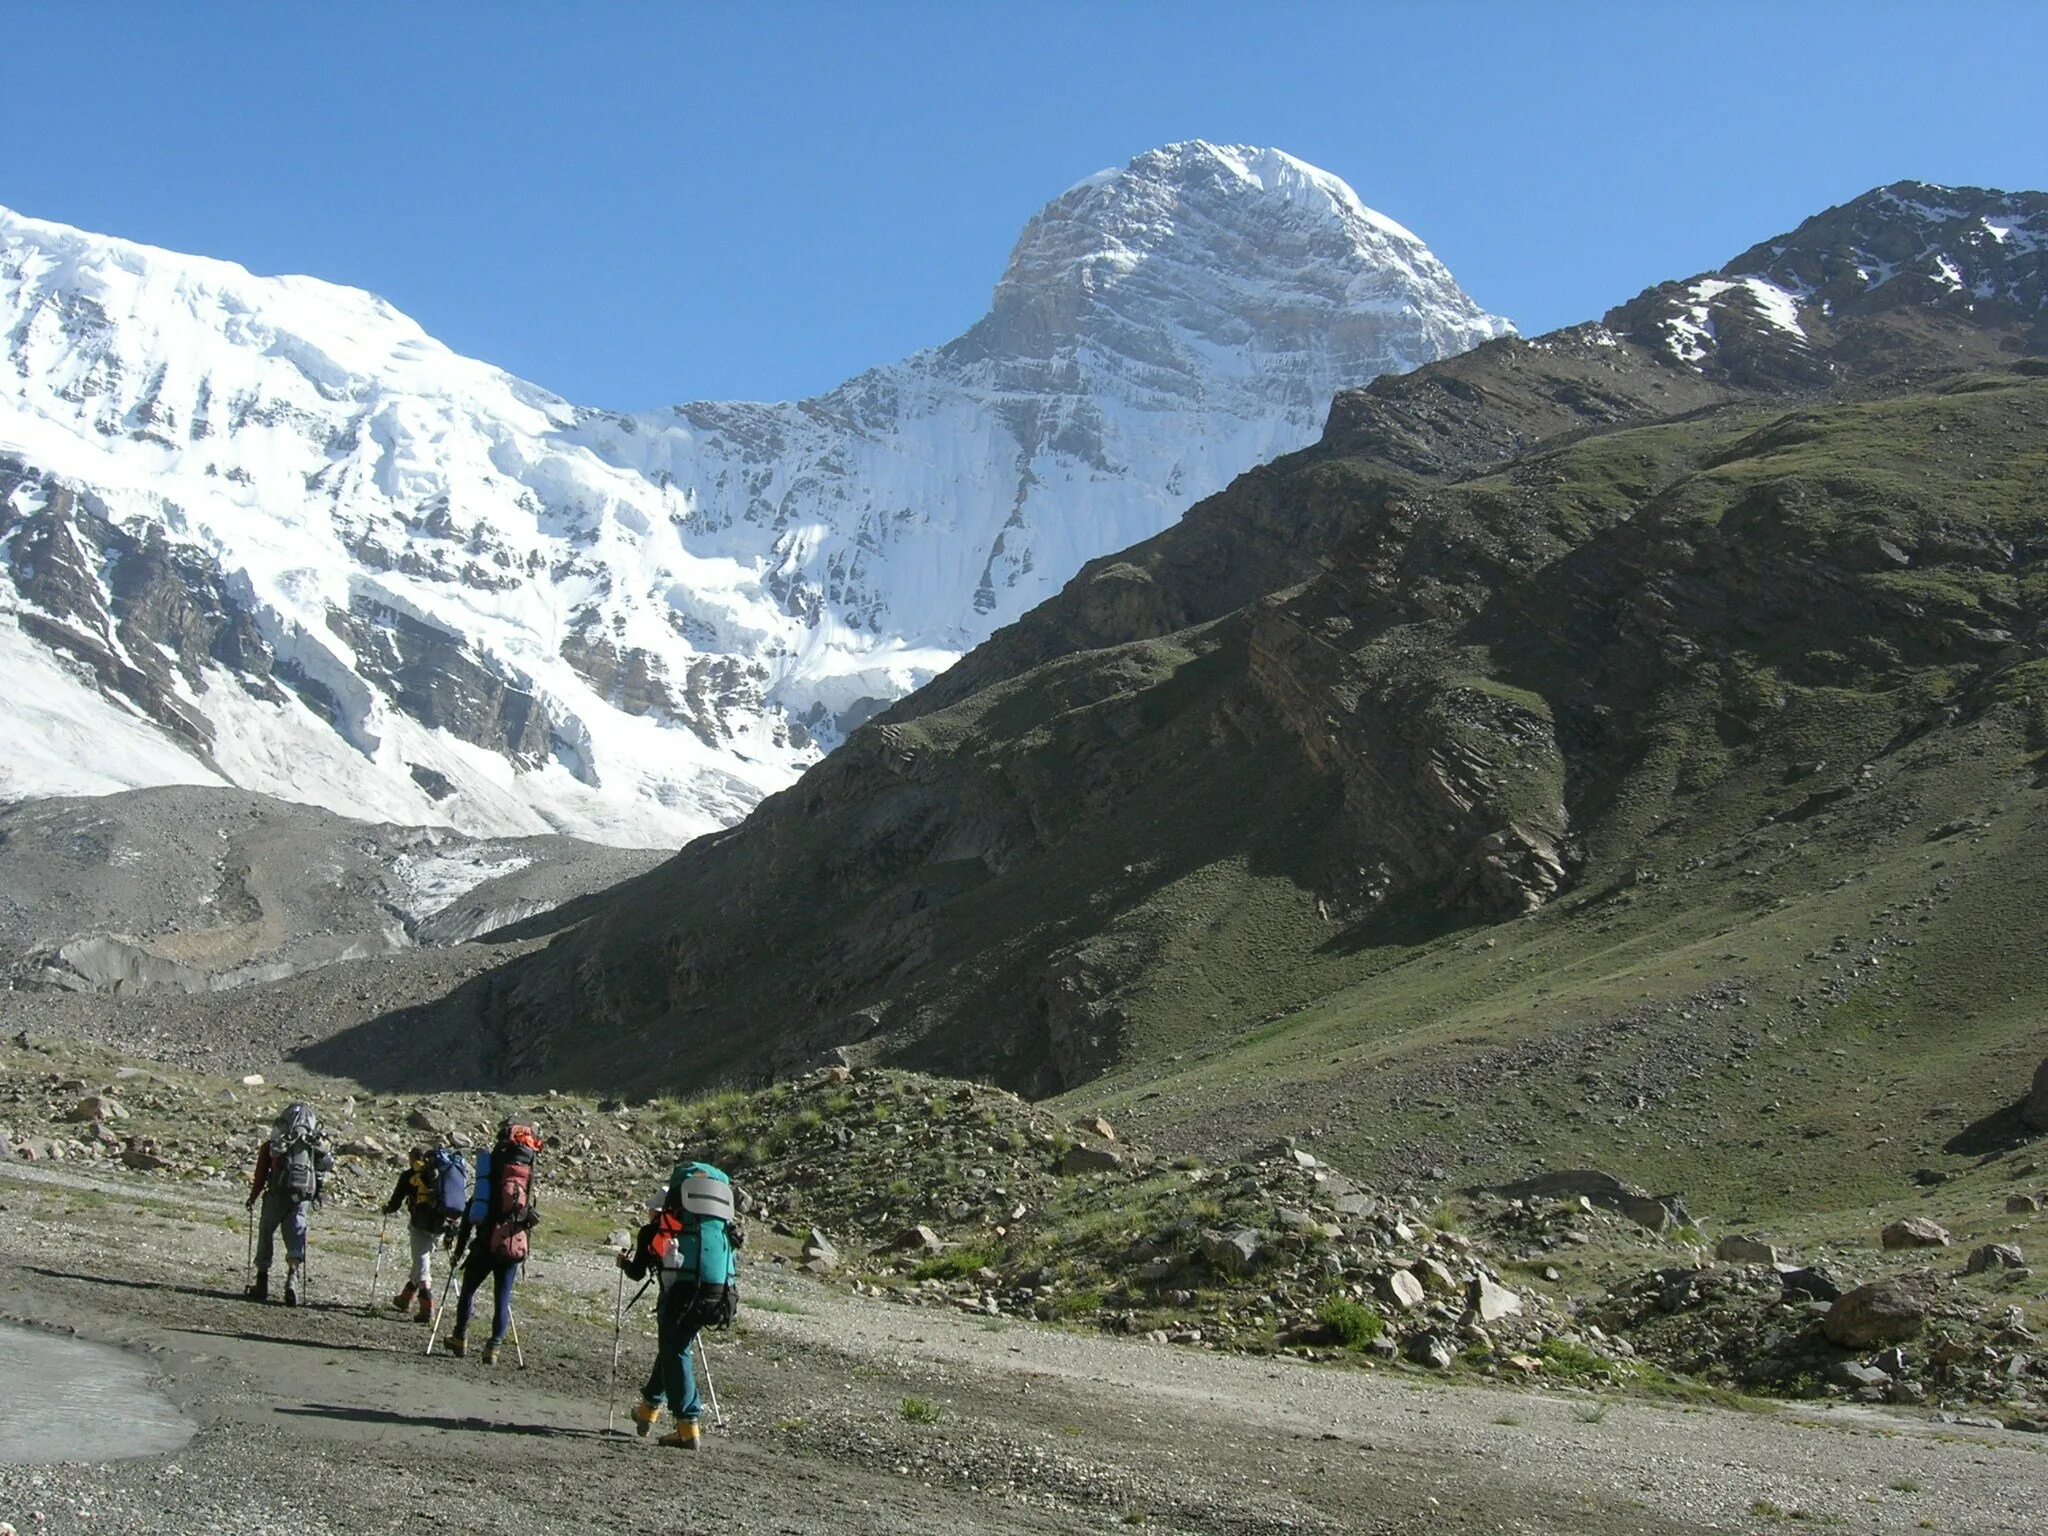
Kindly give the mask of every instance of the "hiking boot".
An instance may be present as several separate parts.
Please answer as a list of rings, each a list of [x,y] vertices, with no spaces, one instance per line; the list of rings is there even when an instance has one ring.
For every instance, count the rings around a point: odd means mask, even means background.
[[[284,1304],[289,1307],[296,1307],[300,1304],[302,1296],[302,1285],[299,1265],[293,1265],[288,1268],[283,1297]]]
[[[462,1332],[458,1331],[449,1338],[446,1346],[450,1354],[459,1358],[465,1356],[467,1351],[467,1344],[466,1339]]]
[[[662,1411],[661,1406],[643,1399],[632,1408],[631,1415],[636,1427],[636,1434],[643,1439],[648,1436],[659,1420]]]
[[[487,1366],[494,1365],[497,1360],[502,1342],[494,1338],[486,1342],[481,1354],[481,1362]]]
[[[670,1433],[661,1437],[656,1443],[663,1446],[697,1450],[702,1448],[702,1432],[699,1422],[694,1419],[679,1419]]]
[[[392,1299],[391,1306],[395,1311],[403,1312],[411,1305],[418,1290],[416,1283],[408,1282],[398,1294]]]
[[[267,1302],[269,1298],[269,1279],[267,1271],[260,1271],[256,1276],[255,1280],[247,1289],[245,1294],[248,1299],[258,1302]]]
[[[436,1308],[431,1289],[423,1289],[419,1292],[416,1322],[423,1324],[431,1324],[436,1314]]]

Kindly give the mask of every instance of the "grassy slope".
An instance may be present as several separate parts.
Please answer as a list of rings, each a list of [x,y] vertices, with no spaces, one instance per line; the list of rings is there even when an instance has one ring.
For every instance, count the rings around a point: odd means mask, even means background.
[[[1878,533],[1927,552],[1989,532],[2021,546],[2007,572],[1933,558],[1856,575],[1848,603],[1914,602],[1924,654],[1900,656],[1883,623],[1822,645],[1797,613],[1755,624],[1749,647],[1704,653],[1644,718],[1640,753],[1604,799],[1575,892],[1525,922],[1431,934],[1426,918],[1394,914],[1361,932],[1333,932],[1304,891],[1241,864],[1196,870],[1125,919],[1173,929],[1135,1004],[1128,1065],[1071,1097],[1141,1122],[1148,1134],[1222,1144],[1243,1120],[1322,1137],[1349,1164],[1415,1169],[1439,1162],[1458,1181],[1583,1162],[1616,1167],[1725,1217],[1862,1205],[1897,1195],[1917,1167],[1964,1165],[1944,1144],[2016,1099],[2048,1043],[2040,1018],[2048,974],[2032,892],[2048,867],[2048,800],[2035,785],[2042,740],[2039,662],[2001,672],[1940,654],[1942,628],[2035,622],[2045,577],[2027,567],[2048,523],[2043,385],[1995,378],[1941,396],[1833,408],[1730,434],[1727,421],[1626,433],[1549,459],[1558,506],[1640,495],[1669,468],[1675,442],[1709,464],[1651,493],[1667,533],[1745,515],[1759,489],[1803,488],[1767,535],[1774,545],[1831,551]],[[1528,654],[1507,638],[1478,656],[1517,683],[1565,692],[1569,646]],[[1954,698],[1963,715],[1896,749],[1889,740]],[[1774,821],[1819,788],[1851,793],[1799,819]],[[1984,817],[1988,826],[1930,842],[1931,831],[1958,817]],[[1456,494],[1509,495],[1503,476]],[[1787,782],[1804,760],[1830,762],[1808,781]]]

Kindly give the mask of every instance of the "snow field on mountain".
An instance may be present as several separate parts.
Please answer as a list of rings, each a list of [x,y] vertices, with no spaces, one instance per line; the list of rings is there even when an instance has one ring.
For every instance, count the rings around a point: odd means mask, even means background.
[[[445,347],[375,296],[302,277],[276,278],[0,212],[0,319],[14,367],[0,371],[0,451],[86,496],[131,535],[152,527],[203,558],[276,658],[314,689],[276,704],[214,664],[175,691],[217,731],[210,760],[186,771],[360,815],[453,825],[484,835],[556,830],[628,844],[676,843],[738,819],[876,709],[920,685],[1061,586],[1089,559],[1150,537],[1247,468],[1315,440],[1335,392],[1505,334],[1409,231],[1368,209],[1341,180],[1277,152],[1190,143],[1148,153],[1057,198],[1026,227],[985,319],[957,341],[864,374],[818,400],[778,405],[695,405],[628,416],[582,409]],[[160,776],[167,737],[124,709],[109,717],[73,700],[66,719],[98,718],[108,736],[93,749],[51,725],[38,783],[70,761],[87,780],[127,757]],[[60,665],[51,686],[93,691],[82,672]]]

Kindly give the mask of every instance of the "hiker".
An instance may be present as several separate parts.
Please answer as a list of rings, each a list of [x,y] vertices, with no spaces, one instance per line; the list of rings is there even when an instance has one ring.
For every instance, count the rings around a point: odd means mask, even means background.
[[[695,1450],[702,1446],[702,1404],[690,1353],[703,1327],[730,1325],[738,1306],[737,1250],[744,1242],[728,1174],[707,1163],[691,1160],[675,1167],[661,1206],[641,1229],[634,1250],[619,1253],[618,1264],[630,1277],[642,1279],[653,1269],[659,1277],[657,1360],[632,1416],[642,1438],[654,1428],[665,1406],[674,1416],[674,1427],[658,1444]]]
[[[508,1119],[501,1124],[493,1149],[477,1154],[475,1176],[455,1243],[453,1263],[463,1267],[453,1332],[449,1342],[450,1352],[458,1357],[467,1353],[467,1333],[475,1294],[487,1276],[493,1280],[495,1305],[492,1332],[482,1352],[483,1364],[494,1364],[511,1325],[512,1295],[520,1269],[531,1250],[530,1233],[539,1221],[533,1186],[535,1163],[545,1145],[533,1125]]]
[[[388,1216],[404,1206],[408,1211],[408,1236],[412,1261],[411,1276],[392,1301],[393,1308],[402,1313],[417,1300],[416,1322],[432,1323],[436,1311],[432,1288],[433,1250],[448,1240],[452,1225],[461,1219],[470,1202],[468,1167],[459,1152],[449,1147],[413,1147],[407,1169],[401,1172],[383,1212]]]
[[[279,1114],[267,1139],[260,1148],[245,1209],[253,1209],[261,1198],[260,1237],[256,1246],[254,1279],[247,1292],[251,1299],[267,1303],[275,1234],[282,1225],[288,1268],[283,1300],[287,1306],[297,1306],[302,1299],[310,1207],[320,1194],[322,1176],[334,1170],[334,1159],[312,1109],[304,1103],[293,1103]]]

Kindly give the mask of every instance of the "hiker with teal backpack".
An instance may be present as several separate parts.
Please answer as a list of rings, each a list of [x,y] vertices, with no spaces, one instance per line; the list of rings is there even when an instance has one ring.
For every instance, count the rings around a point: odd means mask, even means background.
[[[531,1233],[540,1220],[534,1196],[535,1167],[544,1143],[532,1125],[508,1119],[502,1123],[491,1151],[478,1153],[472,1191],[455,1243],[453,1262],[461,1266],[461,1282],[449,1352],[460,1357],[467,1352],[467,1335],[475,1294],[487,1277],[494,1282],[494,1314],[492,1332],[481,1354],[484,1365],[494,1364],[512,1324],[511,1305],[516,1280],[531,1249]]]
[[[400,1174],[383,1212],[389,1216],[404,1206],[408,1212],[408,1235],[413,1267],[409,1279],[390,1304],[401,1314],[417,1300],[416,1322],[432,1323],[436,1315],[432,1286],[433,1253],[446,1241],[454,1224],[460,1221],[470,1204],[469,1168],[459,1152],[449,1147],[413,1147],[407,1169]]]
[[[333,1170],[336,1163],[310,1106],[294,1102],[279,1114],[259,1152],[246,1205],[252,1212],[260,1198],[262,1205],[260,1235],[254,1251],[254,1277],[246,1295],[259,1302],[269,1300],[269,1273],[274,1255],[274,1239],[282,1227],[288,1265],[283,1302],[294,1307],[302,1301],[311,1205],[320,1197],[322,1177]]]
[[[676,1166],[661,1207],[641,1230],[635,1248],[618,1256],[619,1267],[636,1280],[654,1271],[660,1280],[657,1361],[632,1415],[641,1437],[651,1432],[666,1407],[674,1416],[674,1427],[658,1444],[695,1450],[701,1448],[703,1407],[690,1354],[704,1328],[730,1326],[738,1307],[738,1250],[744,1242],[729,1176],[707,1163],[692,1161]]]

